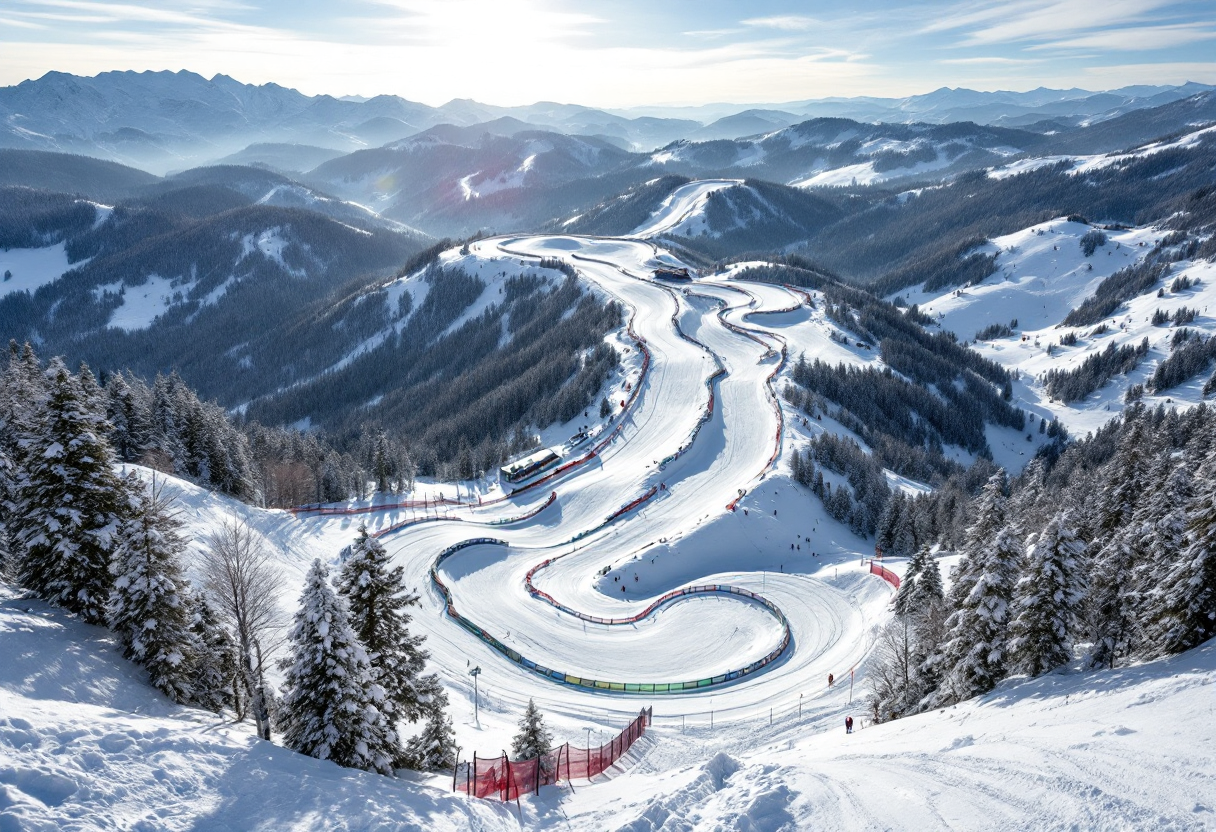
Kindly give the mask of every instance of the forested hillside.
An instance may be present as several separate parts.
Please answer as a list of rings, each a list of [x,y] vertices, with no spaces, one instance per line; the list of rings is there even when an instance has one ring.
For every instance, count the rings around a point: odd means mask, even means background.
[[[1211,441],[1216,434],[1212,408],[1202,405],[1185,412],[1134,407],[1101,431],[1067,447],[1059,456],[1037,459],[1019,476],[1008,481],[1003,470],[995,473],[957,519],[949,536],[931,532],[923,537],[895,600],[899,619],[888,628],[880,643],[880,663],[874,675],[874,717],[890,719],[984,694],[1009,675],[1041,675],[1082,654],[1089,668],[1110,668],[1187,650],[1216,635],[1216,462]],[[901,503],[891,526],[897,536],[902,525],[928,530],[948,491]],[[962,557],[952,571],[950,589],[944,592],[940,567],[929,546],[940,542]]]

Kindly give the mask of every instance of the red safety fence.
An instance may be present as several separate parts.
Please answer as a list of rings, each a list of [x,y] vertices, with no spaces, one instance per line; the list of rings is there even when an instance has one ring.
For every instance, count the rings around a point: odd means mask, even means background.
[[[541,756],[525,760],[510,761],[505,752],[497,757],[485,758],[475,754],[473,760],[459,763],[454,772],[453,789],[484,799],[495,798],[505,801],[515,800],[522,795],[538,792],[541,786],[554,784],[563,780],[568,782],[575,778],[589,779],[609,768],[626,753],[652,722],[654,708],[647,708],[619,734],[597,748],[577,748],[567,743]]]
[[[880,576],[889,583],[897,590],[900,586],[900,577],[890,570],[882,566],[871,560],[870,563],[870,573]]]

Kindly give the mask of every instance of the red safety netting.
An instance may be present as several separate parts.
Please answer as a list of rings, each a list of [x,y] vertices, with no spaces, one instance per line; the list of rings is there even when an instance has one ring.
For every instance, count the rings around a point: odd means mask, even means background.
[[[900,578],[895,573],[871,560],[870,563],[870,572],[881,577],[889,583],[897,590],[900,585]]]
[[[523,795],[539,791],[539,787],[577,778],[590,778],[605,771],[623,756],[651,723],[653,711],[646,709],[618,735],[597,748],[578,748],[565,744],[540,757],[511,762],[505,753],[497,757],[487,758],[474,755],[473,760],[459,763],[454,773],[454,789],[481,798],[495,798],[505,801],[514,800]]]

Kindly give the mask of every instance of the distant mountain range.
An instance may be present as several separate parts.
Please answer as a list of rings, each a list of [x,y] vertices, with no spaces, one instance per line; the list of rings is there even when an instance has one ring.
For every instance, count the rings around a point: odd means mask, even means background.
[[[614,233],[627,233],[630,227],[616,227],[634,212],[612,207],[612,201],[629,192],[628,200],[666,197],[647,184],[665,178],[758,180],[802,189],[853,188],[870,185],[899,188],[935,183],[970,170],[1000,167],[1019,160],[1106,153],[1131,147],[1162,136],[1216,121],[1216,93],[1206,92],[1154,108],[1138,110],[1085,127],[1065,127],[1046,132],[963,123],[875,124],[840,118],[818,118],[770,131],[754,138],[676,141],[648,153],[629,152],[604,139],[539,130],[510,116],[467,127],[440,125],[394,143],[333,158],[298,178],[314,188],[372,208],[382,215],[433,234],[461,236],[480,230],[515,231],[571,220],[568,230],[599,228],[605,210]],[[727,195],[733,203],[745,193],[737,190]],[[801,221],[786,225],[790,231],[806,227]],[[754,189],[745,199],[754,202]]]
[[[606,111],[578,105],[543,102],[521,107],[499,107],[459,98],[437,108],[395,96],[355,97],[310,96],[275,84],[247,85],[221,74],[209,79],[190,72],[127,72],[84,77],[56,72],[0,90],[0,147],[70,152],[118,161],[158,174],[218,161],[265,164],[287,171],[306,171],[324,162],[325,156],[384,146],[443,124],[461,127],[499,123],[488,132],[501,133],[507,118],[521,130],[538,130],[593,138],[628,152],[648,152],[677,140],[704,141],[759,136],[814,118],[843,118],[863,122],[944,124],[957,121],[1051,132],[1102,122],[1130,112],[1160,106],[1213,88],[1191,83],[1175,86],[1135,86],[1107,92],[1041,89],[1022,93],[946,89],[902,99],[869,98],[827,99],[769,105],[710,105],[694,108],[642,108],[625,111]]]

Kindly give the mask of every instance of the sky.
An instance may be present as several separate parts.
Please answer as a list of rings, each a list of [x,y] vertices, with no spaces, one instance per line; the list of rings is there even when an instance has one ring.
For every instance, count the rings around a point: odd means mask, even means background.
[[[996,2],[709,0],[258,0],[3,0],[0,4],[0,87],[56,71],[88,75],[110,70],[190,70],[209,77],[220,72],[247,83],[278,83],[308,94],[393,94],[435,106],[460,97],[503,106],[553,101],[617,108],[726,103],[772,103],[838,96],[902,97],[946,86],[984,90],[1080,87],[1099,91],[1137,84],[1216,83],[1216,1],[1205,0],[1003,0]]]

